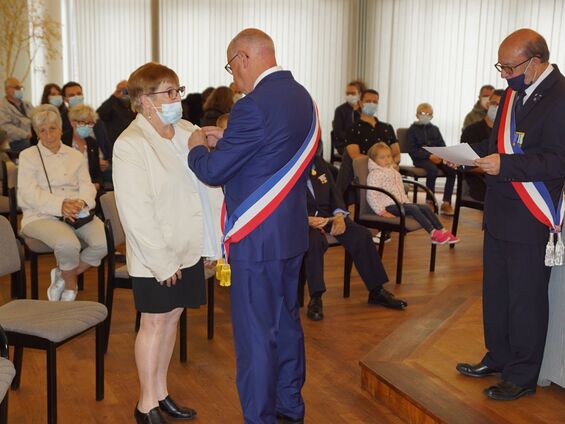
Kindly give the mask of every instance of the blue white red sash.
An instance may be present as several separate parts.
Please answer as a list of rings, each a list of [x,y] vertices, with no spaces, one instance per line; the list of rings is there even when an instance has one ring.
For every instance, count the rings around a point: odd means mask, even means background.
[[[547,187],[543,182],[511,182],[523,203],[535,218],[549,228],[550,235],[546,250],[546,266],[562,265],[563,261],[564,248],[561,239],[561,229],[564,215],[563,196],[561,196],[556,209]],[[516,132],[515,109],[514,104],[518,100],[516,92],[512,89],[508,89],[500,118],[498,133],[498,152],[505,154],[523,154],[520,137]],[[553,242],[556,233],[558,238],[556,246]]]
[[[239,242],[263,222],[279,205],[294,186],[310,163],[317,149],[320,133],[320,126],[318,112],[316,104],[313,100],[312,124],[307,136],[300,148],[290,160],[280,169],[245,199],[228,218],[224,201],[222,208],[221,219],[223,235],[223,246],[226,259],[228,259],[230,244]]]

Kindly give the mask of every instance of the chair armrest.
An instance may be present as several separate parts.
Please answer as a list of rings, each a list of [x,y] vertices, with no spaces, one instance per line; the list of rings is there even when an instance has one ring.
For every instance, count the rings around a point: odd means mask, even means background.
[[[434,211],[437,214],[439,210],[439,206],[436,199],[434,194],[428,187],[421,183],[414,180],[408,179],[402,179],[403,183],[407,184],[411,184],[418,187],[422,189],[433,199]]]
[[[400,223],[402,227],[405,227],[405,218],[406,220],[405,210],[402,203],[399,202],[391,193],[384,189],[377,187],[370,186],[358,184],[357,182],[353,182],[349,185],[351,189],[355,190],[355,208],[354,219],[356,222],[359,220],[360,206],[360,190],[370,190],[379,192],[384,194],[392,200],[399,210],[400,214]]]
[[[5,358],[8,358],[8,341],[7,336],[2,326],[0,326],[0,355]]]

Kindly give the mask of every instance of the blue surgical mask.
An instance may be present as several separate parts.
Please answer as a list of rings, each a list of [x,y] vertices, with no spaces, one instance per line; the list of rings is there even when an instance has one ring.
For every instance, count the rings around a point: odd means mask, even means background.
[[[70,97],[68,101],[70,107],[85,103],[84,102],[84,97],[81,95],[75,95],[77,96]]]
[[[155,108],[159,117],[164,124],[176,124],[182,117],[182,106],[180,100],[172,103],[165,103],[161,105],[161,112]]]
[[[365,103],[362,107],[362,113],[369,116],[374,116],[377,114],[378,108],[378,104],[376,103]]]
[[[523,73],[515,77],[511,78],[509,78],[506,80],[511,89],[517,92],[523,91],[528,88],[531,84],[526,84],[525,81],[525,74],[531,62],[532,58],[526,67],[526,68]]]
[[[53,96],[49,96],[48,99],[50,104],[56,107],[60,107],[62,105],[63,101],[63,99],[61,95],[51,95]]]
[[[487,111],[487,116],[493,121],[495,121],[498,110],[498,106],[496,105],[490,105]]]
[[[19,89],[14,91],[14,97],[19,100],[22,100],[24,96],[24,92],[23,89]]]
[[[79,136],[80,137],[84,139],[93,135],[93,128],[86,126],[81,125],[77,125],[77,133]]]

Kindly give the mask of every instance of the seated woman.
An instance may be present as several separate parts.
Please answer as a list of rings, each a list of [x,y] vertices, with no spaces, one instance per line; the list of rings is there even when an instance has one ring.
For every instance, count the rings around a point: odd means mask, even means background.
[[[81,154],[61,142],[62,120],[57,108],[51,105],[41,105],[35,109],[32,115],[32,124],[39,138],[39,143],[23,151],[20,155],[18,173],[18,201],[23,213],[22,232],[25,236],[40,240],[53,249],[58,266],[51,271],[51,283],[47,292],[48,299],[52,301],[73,301],[77,296],[77,276],[89,268],[100,265],[101,260],[107,253],[103,223],[95,216],[89,213],[95,206],[96,190],[89,175],[86,162]],[[86,246],[81,252],[81,240]]]
[[[102,185],[102,172],[105,172],[109,166],[109,162],[105,160],[97,142],[94,136],[93,128],[98,118],[98,116],[94,109],[87,105],[83,104],[79,104],[70,108],[68,112],[69,121],[73,130],[72,147],[83,155],[87,159],[89,172],[93,183],[99,192]]]
[[[450,216],[453,215],[453,209],[451,203],[456,174],[455,170],[445,165],[439,157],[428,152],[424,147],[435,147],[446,146],[438,127],[432,124],[433,112],[432,106],[427,103],[423,103],[418,105],[416,113],[417,121],[412,124],[409,128],[406,135],[406,148],[416,167],[424,168],[427,172],[426,185],[431,191],[435,193],[435,184],[439,169],[446,175],[446,181],[440,213]],[[429,203],[433,203],[432,199],[427,198]]]
[[[216,120],[222,115],[230,112],[233,105],[233,92],[229,87],[221,86],[213,90],[212,92],[206,100],[203,107],[204,113],[201,123],[202,126],[213,126],[216,124]]]
[[[391,148],[385,143],[376,143],[368,152],[369,159],[368,163],[369,169],[367,180],[367,185],[384,189],[389,192],[403,205],[406,215],[414,218],[430,235],[433,244],[455,244],[460,240],[445,229],[433,211],[425,204],[408,203],[408,198],[404,190],[404,186],[401,175],[393,166]],[[385,194],[372,190],[367,190],[367,201],[374,212],[380,216],[394,218],[400,216],[400,210],[391,198]]]

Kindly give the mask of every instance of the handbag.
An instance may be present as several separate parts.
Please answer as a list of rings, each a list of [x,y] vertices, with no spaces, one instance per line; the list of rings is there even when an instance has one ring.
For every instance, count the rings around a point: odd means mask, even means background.
[[[90,209],[87,216],[77,218],[73,221],[63,216],[57,218],[61,221],[64,222],[75,229],[77,229],[92,221],[94,217],[94,211]],[[51,194],[53,194],[49,179],[44,162],[41,152],[38,145],[36,145],[41,161],[43,168],[47,181],[49,189]]]

